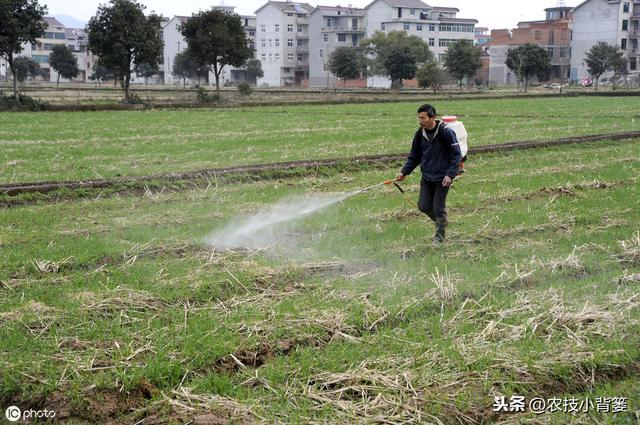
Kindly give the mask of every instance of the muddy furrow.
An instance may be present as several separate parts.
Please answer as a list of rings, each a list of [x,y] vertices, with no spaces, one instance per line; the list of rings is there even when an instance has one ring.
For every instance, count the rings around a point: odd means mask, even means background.
[[[0,193],[9,196],[15,196],[28,193],[47,193],[62,190],[95,189],[116,188],[121,187],[125,190],[138,189],[144,189],[148,183],[157,182],[176,182],[201,179],[224,179],[244,176],[248,176],[254,180],[267,179],[272,178],[280,173],[294,172],[303,173],[312,172],[320,168],[329,168],[349,165],[385,163],[395,163],[404,160],[406,153],[374,155],[317,160],[306,160],[208,169],[190,172],[134,177],[123,177],[111,179],[72,181],[48,181],[25,183],[4,184],[0,185]],[[548,140],[520,141],[472,147],[468,150],[470,155],[476,154],[540,148],[570,144],[640,138],[640,131],[581,136]]]

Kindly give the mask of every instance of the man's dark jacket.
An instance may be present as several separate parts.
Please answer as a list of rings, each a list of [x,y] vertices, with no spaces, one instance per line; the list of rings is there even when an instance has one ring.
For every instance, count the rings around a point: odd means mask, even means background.
[[[422,178],[429,182],[439,182],[443,180],[446,175],[453,179],[456,177],[462,157],[460,147],[455,132],[447,127],[445,123],[441,123],[440,120],[436,121],[437,129],[432,142],[430,143],[423,133],[422,127],[417,130],[414,137],[411,150],[404,165],[401,170],[401,174],[408,175],[420,164]]]

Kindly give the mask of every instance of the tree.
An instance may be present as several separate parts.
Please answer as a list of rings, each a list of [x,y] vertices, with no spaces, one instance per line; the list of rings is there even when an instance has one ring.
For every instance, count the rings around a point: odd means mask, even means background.
[[[14,60],[14,77],[18,82],[22,83],[26,80],[29,75],[34,78],[40,74],[40,65],[36,62],[30,58],[24,57],[16,57]]]
[[[186,87],[186,80],[187,78],[191,79],[199,75],[199,70],[198,63],[189,55],[187,51],[183,51],[175,56],[172,71],[173,75],[177,76],[183,80],[183,87]]]
[[[339,79],[343,79],[343,87],[347,79],[355,79],[360,76],[361,62],[359,58],[360,54],[352,48],[346,47],[337,47],[331,54],[329,58],[329,71]]]
[[[207,66],[213,73],[216,81],[216,91],[219,95],[220,87],[220,75],[225,66],[241,67],[245,61],[253,56],[253,49],[249,48],[245,33],[239,15],[219,10],[200,11],[181,25],[180,29],[188,44],[187,52],[201,65]]]
[[[264,73],[262,69],[261,63],[258,59],[252,58],[247,61],[246,65],[247,75],[250,81],[253,81],[254,84],[257,84],[257,79],[263,77]]]
[[[396,89],[400,89],[403,85],[402,81],[406,79],[412,79],[416,76],[417,66],[416,62],[412,57],[407,48],[389,53],[383,63],[384,66],[388,73],[392,81],[391,88]]]
[[[67,79],[75,78],[79,72],[78,62],[76,58],[66,45],[58,44],[53,47],[49,62],[52,68],[58,73],[57,86],[59,86],[60,77]]]
[[[145,85],[149,84],[148,83],[148,79],[153,76],[159,74],[159,69],[158,64],[150,64],[144,63],[140,65],[136,71],[136,75],[145,79]]]
[[[162,53],[163,45],[160,33],[161,16],[152,14],[145,18],[143,11],[146,7],[132,0],[111,0],[109,6],[105,5],[99,6],[97,13],[92,17],[87,25],[88,39],[88,49],[98,56],[101,64],[115,73],[115,77],[120,81],[125,94],[125,99],[129,99],[129,93],[131,74],[137,70],[142,64],[157,65]]]
[[[624,67],[626,69],[626,61],[623,57],[623,52],[616,46],[612,46],[605,42],[597,42],[587,53],[584,62],[590,75],[594,78],[596,92],[598,89],[598,83],[601,76],[606,72],[619,70]]]
[[[462,83],[464,78],[472,78],[482,66],[481,58],[482,52],[480,48],[474,46],[470,40],[463,39],[450,44],[444,56],[444,64],[450,73],[459,83],[459,88],[462,88]]]
[[[418,36],[408,36],[406,32],[402,31],[394,31],[387,33],[376,31],[371,37],[362,41],[361,45],[365,47],[367,54],[371,56],[370,66],[372,74],[385,75],[390,77],[392,81],[392,87],[401,87],[403,78],[399,79],[398,75],[411,75],[411,68],[410,63],[413,63],[413,72],[414,76],[418,65],[433,59],[433,55],[429,50],[427,44]],[[392,75],[388,66],[393,69],[394,75]]]
[[[94,72],[89,78],[90,80],[95,81],[99,84],[103,81],[115,78],[114,72],[110,70],[98,61],[97,65],[94,68]]]
[[[8,64],[13,77],[14,98],[19,102],[15,61],[15,56],[21,52],[23,43],[35,43],[36,39],[44,35],[47,25],[44,17],[47,11],[46,6],[40,6],[37,0],[0,0],[0,57],[4,58]]]
[[[525,83],[525,94],[528,90],[529,79],[534,76],[542,77],[551,68],[551,60],[549,54],[545,49],[533,44],[529,43],[513,49],[509,49],[505,63],[508,68],[513,71],[516,76]]]
[[[423,88],[431,88],[435,94],[439,90],[446,80],[446,75],[445,71],[439,63],[435,60],[431,60],[420,67],[416,74],[418,85]]]

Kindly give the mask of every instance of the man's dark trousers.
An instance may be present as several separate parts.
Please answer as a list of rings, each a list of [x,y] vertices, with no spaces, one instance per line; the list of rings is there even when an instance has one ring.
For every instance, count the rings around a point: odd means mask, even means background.
[[[438,227],[444,228],[447,222],[446,199],[449,189],[449,187],[443,187],[441,182],[431,182],[421,179],[420,195],[419,197],[418,206],[419,210],[427,215],[435,222]]]

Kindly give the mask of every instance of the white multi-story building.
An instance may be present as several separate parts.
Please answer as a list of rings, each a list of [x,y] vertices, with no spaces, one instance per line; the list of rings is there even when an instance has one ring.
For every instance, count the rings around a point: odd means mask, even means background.
[[[180,30],[180,26],[191,18],[187,16],[173,16],[163,28],[162,33],[164,44],[163,54],[164,70],[164,84],[182,84],[182,80],[173,74],[173,66],[176,55],[186,50],[188,45]],[[234,82],[246,80],[246,69],[226,66],[222,71],[220,80],[221,84],[234,83]],[[255,16],[248,16],[242,15],[240,17],[248,42],[249,47],[255,50],[255,34],[256,20]],[[213,8],[232,13],[235,7],[231,6],[217,6]],[[207,77],[207,82],[216,80],[211,72]]]
[[[67,47],[72,51],[78,62],[79,72],[75,80],[85,82],[87,82],[92,74],[96,58],[87,50],[88,36],[84,29],[65,28],[65,35]]]
[[[258,85],[279,86],[298,86],[305,85],[309,77],[309,15],[314,9],[311,5],[304,3],[269,1],[256,11],[256,20],[257,26],[255,35],[256,57],[261,61],[264,77],[258,80]]]
[[[571,52],[571,79],[575,81],[588,77],[588,72],[584,60],[587,52],[598,42],[605,42],[611,45],[619,46],[625,53],[628,60],[628,69],[630,73],[638,73],[640,67],[638,62],[640,55],[640,0],[630,0],[626,1],[614,0],[587,0],[575,7],[573,12]]]
[[[171,84],[182,83],[181,78],[173,75],[173,68],[176,55],[184,51],[188,47],[187,43],[179,29],[181,25],[190,18],[186,16],[173,16],[162,29],[162,36],[164,44],[163,51],[164,77],[164,84]]]
[[[366,10],[351,7],[331,6],[319,6],[310,13],[309,22],[309,87],[336,87],[337,78],[329,72],[329,57],[337,47],[348,47],[360,50],[359,42],[366,37]]]
[[[367,13],[367,37],[371,36],[377,31],[387,32],[396,31],[404,31],[410,35],[415,35],[423,39],[428,45],[437,60],[442,60],[449,45],[461,39],[470,40],[473,44],[475,37],[475,25],[478,21],[474,19],[462,19],[456,17],[460,9],[449,7],[432,7],[419,0],[375,0],[366,7]],[[390,82],[387,78],[373,77],[369,85],[380,87],[388,87]]]
[[[44,36],[37,39],[35,43],[25,43],[22,50],[18,56],[29,57],[40,65],[41,74],[38,76],[46,81],[57,81],[58,75],[51,67],[49,62],[51,53],[55,45],[66,45],[72,52],[78,61],[79,73],[73,80],[76,81],[86,82],[88,78],[91,74],[94,66],[94,57],[87,49],[88,38],[84,29],[67,28],[61,23],[53,17],[44,17],[47,24]],[[7,64],[5,67],[7,74],[10,75],[10,71]],[[2,72],[2,67],[0,64],[0,72]],[[61,81],[67,81],[62,78]]]

